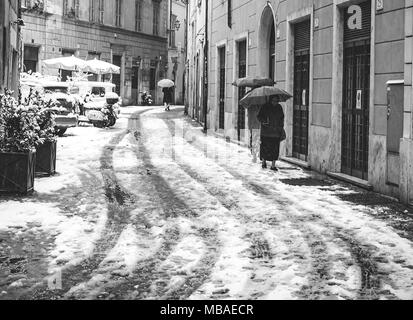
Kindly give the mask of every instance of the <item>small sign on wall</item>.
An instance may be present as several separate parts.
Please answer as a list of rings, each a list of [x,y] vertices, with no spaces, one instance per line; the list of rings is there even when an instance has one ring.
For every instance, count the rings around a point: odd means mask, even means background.
[[[307,92],[305,88],[302,92],[302,104],[303,106],[307,106],[306,104],[307,96]]]
[[[314,21],[314,28],[319,28],[319,18],[315,18]]]
[[[379,11],[384,9],[384,0],[376,0],[376,10]]]
[[[356,103],[356,109],[361,110],[362,108],[362,90],[357,90]]]

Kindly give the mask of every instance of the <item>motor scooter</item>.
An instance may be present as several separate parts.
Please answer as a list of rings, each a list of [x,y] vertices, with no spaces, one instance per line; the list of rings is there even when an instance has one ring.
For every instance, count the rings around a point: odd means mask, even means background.
[[[142,93],[141,97],[142,101],[142,105],[145,106],[152,106],[153,104],[153,99],[151,94],[146,91]]]
[[[118,114],[117,109],[119,109],[118,102],[119,99],[111,98],[107,98],[104,104],[97,102],[90,102],[85,105],[85,114],[91,124],[92,123],[95,127],[102,128],[111,127],[115,125],[118,118]]]

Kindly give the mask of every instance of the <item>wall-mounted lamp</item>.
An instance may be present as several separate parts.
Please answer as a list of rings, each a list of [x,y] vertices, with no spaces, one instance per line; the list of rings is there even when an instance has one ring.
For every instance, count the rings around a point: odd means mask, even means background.
[[[182,23],[178,20],[176,20],[174,26],[176,31],[179,31],[181,24]]]
[[[382,0],[376,0],[376,10],[379,11],[383,10],[384,8],[384,1]]]
[[[25,26],[24,20],[20,18],[15,21],[11,23],[14,25],[23,26]]]

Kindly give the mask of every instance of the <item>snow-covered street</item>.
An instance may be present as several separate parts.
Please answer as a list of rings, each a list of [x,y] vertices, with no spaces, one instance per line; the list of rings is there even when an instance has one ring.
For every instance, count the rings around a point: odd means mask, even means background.
[[[58,142],[57,176],[36,179],[34,195],[26,197],[0,197],[0,299],[330,299],[413,299],[413,211],[390,199],[313,173],[280,161],[278,173],[262,169],[259,163],[254,163],[248,149],[211,135],[203,135],[201,127],[183,115],[183,108],[175,108],[169,113],[160,108],[125,107],[118,123],[113,129],[100,129],[88,126],[71,129]]]

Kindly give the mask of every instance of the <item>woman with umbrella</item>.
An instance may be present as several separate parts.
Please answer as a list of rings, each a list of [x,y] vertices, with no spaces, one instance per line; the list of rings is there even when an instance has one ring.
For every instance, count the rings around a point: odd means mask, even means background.
[[[284,122],[285,117],[282,106],[279,104],[280,100],[279,96],[275,95],[270,97],[270,103],[263,105],[258,113],[257,118],[261,124],[261,141],[260,158],[262,161],[262,167],[267,169],[267,161],[272,161],[271,171],[277,171],[276,162],[279,158],[281,141],[285,139]]]
[[[164,98],[163,100],[165,108],[165,111],[170,111],[170,106],[172,102],[173,99],[172,94],[172,87],[169,88],[165,87],[164,89],[163,87],[163,92]]]
[[[257,116],[257,118],[261,125],[261,138],[260,157],[262,161],[262,167],[267,169],[267,161],[272,161],[271,171],[279,171],[276,167],[276,162],[279,158],[280,148],[280,144],[286,137],[284,126],[284,122],[285,116],[280,102],[285,102],[293,96],[283,90],[275,87],[265,86],[252,90],[239,102],[247,108],[251,108],[253,106],[261,106]]]
[[[164,79],[158,82],[158,84],[159,87],[164,88],[162,89],[164,97],[163,101],[165,107],[165,111],[170,111],[170,106],[172,102],[173,104],[173,89],[175,85],[173,81],[168,79]]]

